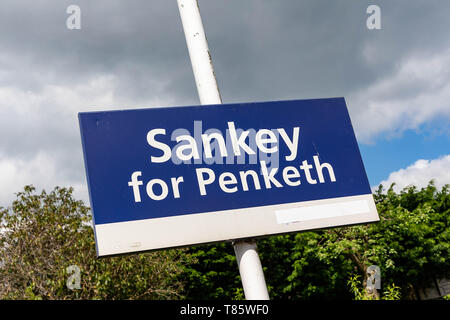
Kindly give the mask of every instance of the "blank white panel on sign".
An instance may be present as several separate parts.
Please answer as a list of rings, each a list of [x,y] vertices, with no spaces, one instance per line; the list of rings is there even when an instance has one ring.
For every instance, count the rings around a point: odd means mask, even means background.
[[[378,217],[372,195],[357,196],[283,204],[269,206],[220,211],[153,219],[96,225],[95,230],[97,239],[101,239],[98,246],[99,256],[119,254],[124,251],[133,252],[162,248],[169,246],[174,247],[194,244],[237,239],[247,237],[252,237],[339,226],[346,224],[350,225],[378,221]],[[248,231],[251,225],[252,230]]]
[[[349,201],[337,203],[302,207],[279,210],[275,211],[277,222],[278,224],[292,223],[312,220],[339,217],[357,214],[367,213],[370,209],[367,200],[357,200],[355,201]]]

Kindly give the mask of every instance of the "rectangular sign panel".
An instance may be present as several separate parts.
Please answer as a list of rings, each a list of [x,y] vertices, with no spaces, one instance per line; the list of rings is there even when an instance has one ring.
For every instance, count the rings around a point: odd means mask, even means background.
[[[79,118],[91,205],[93,213],[97,251],[100,256],[236,239],[379,221],[378,216],[347,109],[344,98],[323,99],[145,109],[80,113]]]

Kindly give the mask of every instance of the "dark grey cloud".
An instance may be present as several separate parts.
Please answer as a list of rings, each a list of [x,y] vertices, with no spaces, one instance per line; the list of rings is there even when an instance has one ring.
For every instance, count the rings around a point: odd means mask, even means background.
[[[344,95],[367,85],[387,72],[412,51],[437,51],[449,44],[450,38],[447,31],[450,26],[445,12],[450,12],[450,3],[444,0],[418,1],[397,0],[393,1],[309,0],[305,1],[231,0],[199,1],[224,101],[228,102],[268,99],[279,99]],[[72,84],[81,82],[93,74],[112,73],[120,77],[118,93],[129,97],[159,95],[169,95],[181,103],[191,103],[197,100],[177,7],[176,1],[156,0],[152,1],[134,0],[59,1],[43,0],[36,2],[20,0],[3,0],[0,18],[2,52],[16,57],[15,79],[2,79],[3,84],[9,80],[14,80],[16,85],[35,89],[46,83]],[[69,4],[78,4],[82,10],[82,31],[73,31],[65,29],[66,9]],[[367,16],[365,10],[370,3],[381,6],[383,31],[367,30],[365,24]],[[370,65],[361,55],[365,45],[369,45],[376,60]]]
[[[450,8],[450,3],[443,1],[351,1],[347,0],[329,1],[245,1],[246,5],[239,6],[242,1],[227,1],[227,6],[221,6],[223,11],[218,19],[212,18],[217,11],[217,1],[204,1],[202,8],[205,15],[205,23],[208,28],[209,41],[214,55],[216,67],[224,96],[234,100],[277,99],[345,95],[364,87],[392,70],[405,56],[418,51],[439,51],[449,45],[450,39],[448,32],[450,24],[445,14]],[[381,8],[383,30],[367,30],[366,25],[366,9],[369,4],[378,4]],[[373,64],[369,64],[362,54],[366,45],[372,47]],[[230,24],[227,17],[233,17]]]
[[[9,58],[0,65],[14,63],[14,75],[7,79],[3,78],[0,83],[4,85],[6,81],[14,81],[14,85],[33,90],[38,90],[45,84],[75,85],[94,75],[103,74],[115,74],[120,80],[118,93],[125,95],[183,95],[185,88],[194,89],[189,61],[176,2],[160,1],[141,1],[137,0],[123,1],[112,0],[86,1],[39,1],[39,5],[29,1],[7,1],[1,2],[5,9],[0,12],[0,27],[2,31],[0,38],[3,54]],[[66,26],[66,8],[71,4],[80,5],[82,16],[82,30],[68,30]],[[155,80],[159,83],[170,83],[162,87],[152,84]],[[178,91],[171,92],[170,87],[179,87]],[[180,79],[185,85],[180,87]]]

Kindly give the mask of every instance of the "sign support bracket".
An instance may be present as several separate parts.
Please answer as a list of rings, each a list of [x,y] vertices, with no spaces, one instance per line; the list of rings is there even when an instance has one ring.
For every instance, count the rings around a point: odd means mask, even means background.
[[[177,0],[187,45],[200,101],[201,105],[216,104],[221,104],[222,102],[214,71],[211,55],[209,50],[197,0]],[[269,297],[262,267],[256,248],[256,241],[252,239],[238,240],[233,242],[234,249],[236,256],[245,296],[246,300],[269,300]]]

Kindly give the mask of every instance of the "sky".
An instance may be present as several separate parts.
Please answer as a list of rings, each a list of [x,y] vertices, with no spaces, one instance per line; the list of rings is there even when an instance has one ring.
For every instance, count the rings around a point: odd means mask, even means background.
[[[396,183],[396,191],[410,184],[423,188],[433,178],[438,188],[450,182],[450,31],[450,2],[446,0],[301,0],[199,0],[200,7],[223,103],[340,97],[345,97],[371,187]],[[0,5],[0,206],[8,206],[25,184],[33,184],[39,189],[51,190],[56,186],[74,186],[76,197],[89,203],[77,114],[85,111],[199,105],[198,98],[176,0],[1,0]],[[366,22],[370,15],[366,11],[370,4],[380,6],[381,29],[368,29]],[[68,29],[66,23],[70,15],[66,10],[71,5],[78,5],[81,11],[81,29]]]

